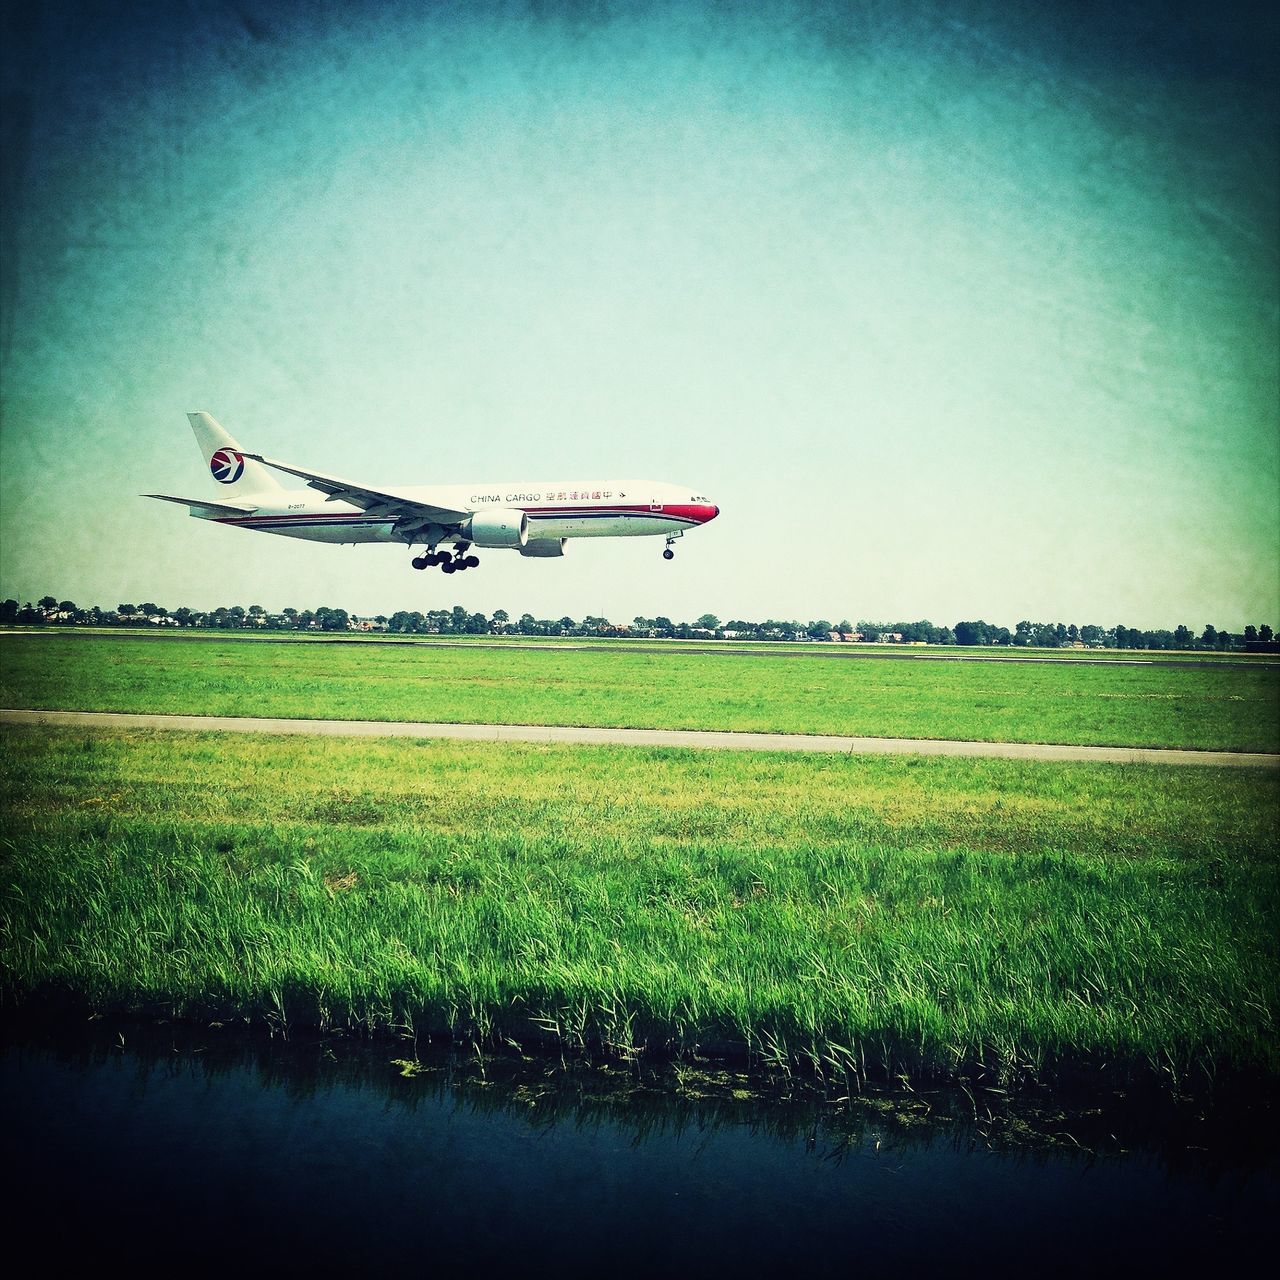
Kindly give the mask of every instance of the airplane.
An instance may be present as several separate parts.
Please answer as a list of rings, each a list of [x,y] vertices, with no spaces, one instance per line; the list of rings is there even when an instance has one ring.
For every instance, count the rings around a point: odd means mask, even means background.
[[[672,544],[688,531],[717,517],[720,508],[704,495],[680,485],[643,480],[570,481],[373,488],[245,451],[207,411],[187,414],[213,480],[221,487],[221,497],[206,500],[151,493],[142,496],[188,506],[189,516],[225,525],[329,543],[399,543],[426,548],[410,560],[414,570],[438,566],[447,575],[480,565],[471,548],[513,550],[528,558],[561,557],[570,537],[665,536],[664,559],[673,559]],[[307,488],[285,488],[272,472],[299,478]]]

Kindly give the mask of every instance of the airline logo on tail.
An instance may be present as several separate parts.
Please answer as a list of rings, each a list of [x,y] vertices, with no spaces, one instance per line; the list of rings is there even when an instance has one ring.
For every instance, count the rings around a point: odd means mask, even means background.
[[[244,457],[239,453],[230,449],[222,448],[214,452],[210,459],[210,469],[213,476],[219,483],[230,484],[239,479],[244,469]]]

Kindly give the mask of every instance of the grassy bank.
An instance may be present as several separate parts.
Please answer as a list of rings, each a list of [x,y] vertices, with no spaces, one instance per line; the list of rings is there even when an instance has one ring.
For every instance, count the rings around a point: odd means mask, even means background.
[[[941,1075],[983,1067],[993,1076],[1085,1074],[1113,1081],[1156,1072],[1184,1084],[1228,1072],[1280,1074],[1276,778],[1264,773],[960,760],[780,756],[168,734],[95,734],[5,729],[2,957],[6,1000],[68,995],[102,1007],[456,1034],[485,1040],[603,1045],[620,1052],[716,1045],[863,1074]]]
[[[8,707],[240,715],[710,729],[1263,751],[1280,751],[1280,672],[1243,663],[1204,667],[978,663],[763,657],[669,651],[438,648],[106,635],[25,636],[13,633],[0,637],[0,703]]]

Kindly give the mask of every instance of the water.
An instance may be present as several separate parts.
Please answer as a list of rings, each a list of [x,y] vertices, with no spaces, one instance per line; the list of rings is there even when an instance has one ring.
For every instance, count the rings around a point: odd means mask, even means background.
[[[1013,1263],[1046,1269],[1244,1260],[1265,1237],[1280,1202],[1280,1159],[1256,1122],[1228,1134],[1200,1132],[1194,1118],[1116,1134],[1115,1117],[999,1109],[955,1092],[872,1098],[853,1107],[761,1097],[746,1077],[688,1072],[681,1077],[509,1063],[425,1056],[426,1071],[406,1080],[390,1059],[412,1051],[400,1046],[251,1039],[229,1033],[79,1022],[54,1029],[7,1028],[0,1066],[13,1187],[5,1208],[28,1239],[43,1241],[58,1259],[169,1259],[176,1267],[318,1263],[426,1269],[441,1265],[513,1265],[621,1271],[690,1265],[753,1271],[779,1266],[843,1275],[879,1264],[930,1265],[964,1273]]]

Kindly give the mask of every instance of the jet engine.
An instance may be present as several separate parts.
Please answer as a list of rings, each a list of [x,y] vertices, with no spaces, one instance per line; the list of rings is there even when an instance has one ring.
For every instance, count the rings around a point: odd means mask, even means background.
[[[482,548],[524,548],[528,538],[528,517],[524,511],[511,509],[489,509],[474,513],[464,528],[466,537],[475,545]]]

